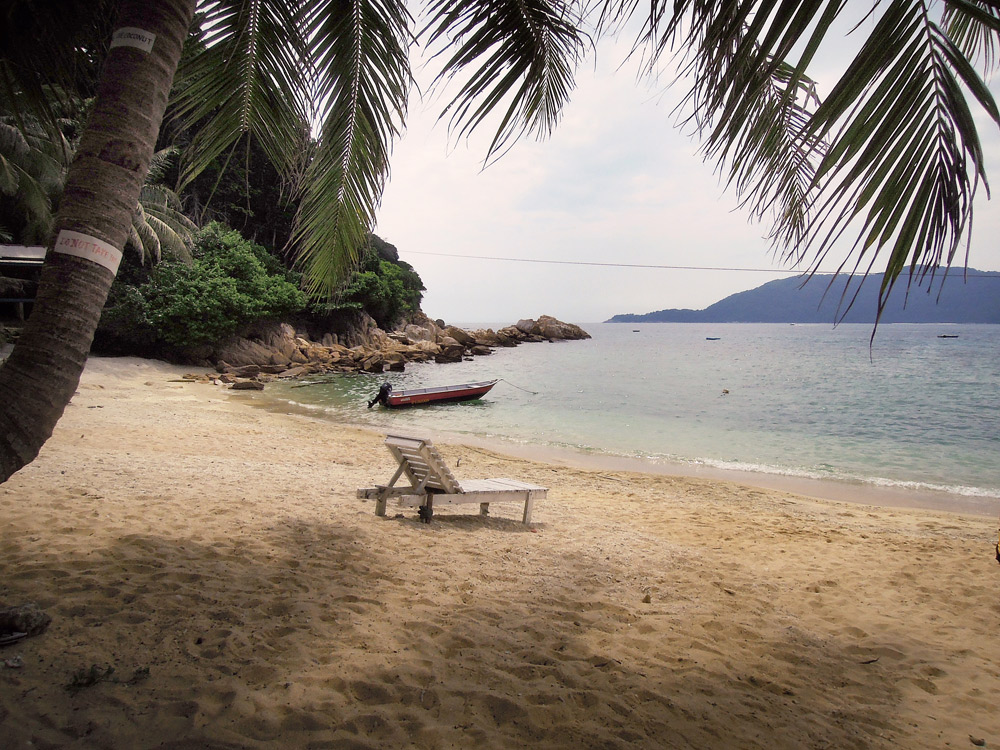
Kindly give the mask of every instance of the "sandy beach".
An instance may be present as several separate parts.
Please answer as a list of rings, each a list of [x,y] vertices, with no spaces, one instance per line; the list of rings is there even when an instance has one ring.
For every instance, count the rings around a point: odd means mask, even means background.
[[[520,523],[520,507],[497,505],[489,518],[476,515],[477,505],[441,510],[427,526],[409,509],[380,518],[354,491],[388,481],[395,467],[380,434],[302,414],[273,413],[216,386],[181,380],[190,370],[143,359],[91,359],[77,394],[38,459],[0,487],[0,607],[34,602],[54,618],[46,632],[0,648],[0,748],[933,748],[1000,747],[1000,567],[994,558],[998,518],[822,500],[733,482],[538,462],[478,445],[438,444],[459,478],[509,476],[550,488],[528,528]]]

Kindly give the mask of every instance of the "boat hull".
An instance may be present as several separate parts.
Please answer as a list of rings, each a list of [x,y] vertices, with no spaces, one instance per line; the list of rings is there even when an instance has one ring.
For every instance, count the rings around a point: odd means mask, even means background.
[[[451,403],[477,399],[488,393],[498,380],[432,388],[414,389],[403,390],[390,393],[386,400],[385,405],[390,408],[402,408],[426,404]]]

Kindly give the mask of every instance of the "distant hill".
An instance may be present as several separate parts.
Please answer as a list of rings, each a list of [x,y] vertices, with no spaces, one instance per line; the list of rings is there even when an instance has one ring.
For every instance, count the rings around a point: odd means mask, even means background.
[[[801,278],[796,277],[772,281],[754,289],[734,294],[702,310],[668,309],[642,314],[619,314],[606,321],[626,323],[647,322],[679,322],[832,323],[840,319],[839,307],[846,287],[848,301],[860,287],[857,299],[843,317],[843,323],[875,323],[878,293],[883,274],[873,274],[863,281],[857,278],[848,282],[845,276],[817,275],[803,285]],[[962,269],[952,269],[942,285],[940,273],[932,285],[926,278],[921,288],[915,283],[906,295],[906,277],[900,276],[881,319],[882,323],[985,323],[1000,324],[1000,272],[985,272],[969,268],[967,279]]]

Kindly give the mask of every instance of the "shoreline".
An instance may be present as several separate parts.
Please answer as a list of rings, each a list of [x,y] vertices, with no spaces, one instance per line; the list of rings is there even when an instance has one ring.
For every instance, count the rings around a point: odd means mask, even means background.
[[[823,501],[842,502],[880,507],[936,511],[995,518],[1000,512],[1000,498],[985,496],[968,496],[949,492],[899,487],[884,487],[870,484],[721,468],[598,453],[585,453],[569,449],[521,444],[476,436],[445,435],[450,442],[468,442],[502,452],[518,458],[592,470],[624,471],[637,474],[684,477],[734,483],[795,494]]]
[[[422,428],[420,436],[439,442],[468,445],[493,450],[512,457],[559,466],[661,476],[671,476],[730,482],[765,489],[787,492],[821,500],[889,508],[928,510],[995,518],[1000,512],[1000,498],[991,496],[973,496],[934,490],[872,484],[723,468],[578,450],[515,441],[503,438]],[[229,394],[234,401],[277,413],[294,413],[384,436],[385,430],[371,425],[342,419],[324,409],[269,396],[266,389],[261,392],[241,392]]]

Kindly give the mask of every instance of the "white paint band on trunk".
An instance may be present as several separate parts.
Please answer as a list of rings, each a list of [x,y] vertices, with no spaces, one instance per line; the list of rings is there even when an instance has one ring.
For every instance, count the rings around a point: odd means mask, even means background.
[[[81,233],[67,230],[60,230],[53,249],[57,252],[70,255],[92,261],[107,268],[116,274],[122,258],[122,252],[107,242]]]
[[[125,46],[136,48],[148,54],[152,51],[156,36],[155,34],[135,27],[122,27],[113,32],[110,48]]]

